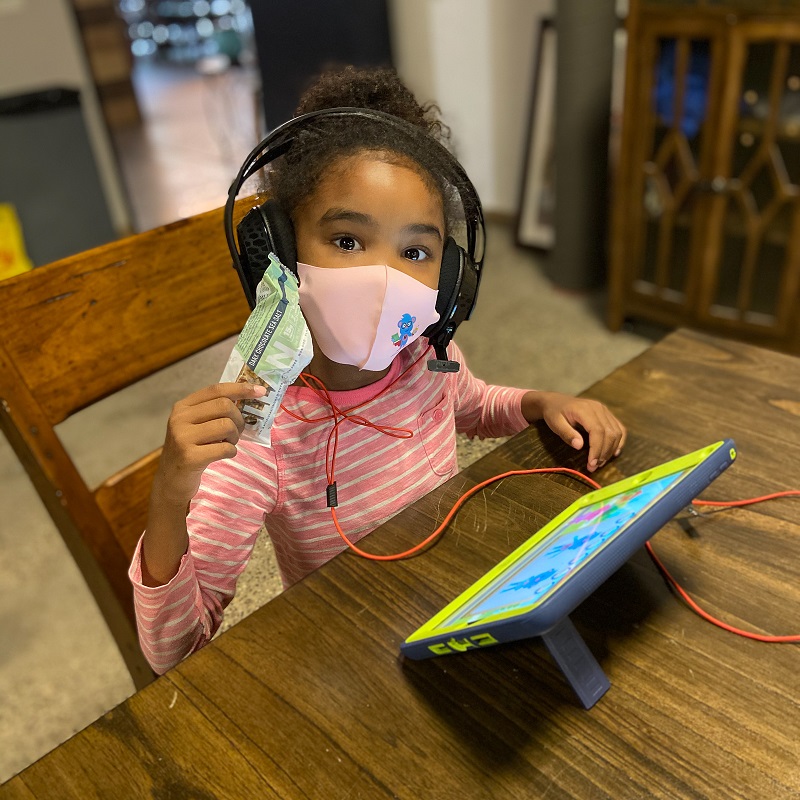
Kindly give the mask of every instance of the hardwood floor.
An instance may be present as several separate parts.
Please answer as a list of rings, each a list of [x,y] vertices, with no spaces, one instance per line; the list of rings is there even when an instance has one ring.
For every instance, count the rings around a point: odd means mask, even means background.
[[[134,82],[145,122],[144,126],[117,131],[114,139],[134,213],[137,231],[144,230],[223,205],[227,196],[227,189],[247,154],[258,141],[260,127],[256,110],[257,75],[243,67],[236,67],[217,75],[201,75],[190,67],[159,66],[144,64],[136,68]]]

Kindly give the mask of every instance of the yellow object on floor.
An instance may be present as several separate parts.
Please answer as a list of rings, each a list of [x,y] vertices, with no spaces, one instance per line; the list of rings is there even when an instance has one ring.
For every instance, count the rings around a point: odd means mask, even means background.
[[[7,203],[0,203],[0,280],[16,275],[31,269],[33,266],[25,250],[21,226],[14,206]]]

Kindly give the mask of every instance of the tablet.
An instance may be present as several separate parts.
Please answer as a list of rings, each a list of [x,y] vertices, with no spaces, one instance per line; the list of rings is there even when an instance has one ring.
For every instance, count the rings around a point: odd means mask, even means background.
[[[470,651],[505,642],[533,636],[544,636],[555,629],[577,606],[732,463],[736,456],[735,443],[730,438],[582,496],[406,639],[400,648],[407,657],[417,659]]]

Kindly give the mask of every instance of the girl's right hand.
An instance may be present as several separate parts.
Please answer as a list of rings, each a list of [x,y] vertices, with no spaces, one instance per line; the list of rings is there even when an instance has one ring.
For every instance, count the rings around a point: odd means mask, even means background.
[[[264,386],[246,383],[220,383],[195,392],[174,405],[168,422],[165,441],[153,487],[153,495],[161,503],[185,509],[198,490],[203,471],[214,461],[234,457],[237,452],[236,446],[245,424],[240,410],[236,405],[237,401],[262,397],[267,392]]]

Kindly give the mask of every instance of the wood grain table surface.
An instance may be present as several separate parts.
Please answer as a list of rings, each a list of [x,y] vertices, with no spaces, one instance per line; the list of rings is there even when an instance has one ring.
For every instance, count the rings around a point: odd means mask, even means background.
[[[411,560],[379,564],[345,552],[2,786],[1,798],[379,798],[569,798],[738,798],[752,800],[800,797],[800,645],[758,643],[718,629],[695,615],[667,587],[644,551],[639,552],[570,616],[612,683],[610,689],[591,711],[584,710],[538,638],[421,662],[403,659],[398,646],[413,630],[587,489],[565,475],[506,478],[469,502],[438,544]],[[800,358],[682,330],[677,331],[585,392],[611,406],[629,427],[629,442],[622,456],[595,476],[603,485],[729,436],[737,441],[740,457],[704,494],[709,499],[732,500],[800,487]],[[732,624],[771,633],[800,633],[800,499],[789,498],[695,518],[689,531],[673,521],[653,538],[653,547],[697,600]],[[425,537],[464,491],[487,477],[513,468],[584,465],[585,454],[574,454],[540,426],[533,425],[368,536],[363,546],[377,553],[400,551]]]

